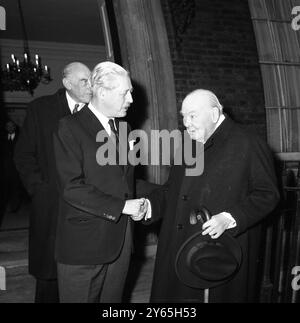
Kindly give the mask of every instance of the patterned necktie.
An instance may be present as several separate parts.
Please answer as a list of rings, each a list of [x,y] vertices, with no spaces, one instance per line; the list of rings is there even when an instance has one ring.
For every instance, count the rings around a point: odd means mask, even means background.
[[[77,103],[76,103],[73,110],[72,114],[74,114],[78,112],[78,109],[80,105]]]

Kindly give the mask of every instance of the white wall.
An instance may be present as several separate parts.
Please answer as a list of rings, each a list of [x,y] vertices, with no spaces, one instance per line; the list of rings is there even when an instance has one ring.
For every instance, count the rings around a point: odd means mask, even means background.
[[[73,61],[79,61],[85,64],[91,69],[98,63],[106,59],[105,46],[92,46],[88,45],[64,43],[44,42],[31,41],[29,44],[30,53],[33,60],[36,53],[42,58],[41,64],[48,65],[51,71],[51,76],[53,80],[48,85],[40,84],[34,92],[34,96],[32,96],[27,92],[16,92],[4,91],[4,102],[10,105],[15,103],[20,104],[25,104],[38,97],[56,92],[61,86],[61,71],[65,65]],[[11,55],[12,53],[22,61],[23,59],[23,42],[20,40],[14,40],[2,39],[0,41],[1,55],[1,64],[3,69],[6,65],[6,63],[11,62]]]

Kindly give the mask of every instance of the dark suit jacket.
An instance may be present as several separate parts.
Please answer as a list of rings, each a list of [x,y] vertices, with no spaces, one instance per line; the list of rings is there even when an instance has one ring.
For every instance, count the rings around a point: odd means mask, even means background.
[[[29,272],[38,278],[43,279],[51,279],[56,277],[56,264],[54,260],[54,252],[58,206],[58,195],[54,154],[53,145],[53,132],[57,130],[59,120],[70,113],[65,94],[65,90],[62,89],[53,95],[41,97],[31,102],[28,107],[26,116],[15,151],[15,163],[26,189],[32,197],[33,205],[33,211],[30,218],[29,239]]]
[[[104,129],[99,121],[89,108],[85,107],[80,112],[60,120],[58,135],[54,137],[54,143],[58,175],[61,189],[61,199],[58,223],[56,253],[57,261],[64,264],[83,265],[108,263],[113,261],[118,257],[124,242],[125,232],[129,216],[121,214],[126,199],[133,198],[134,180],[134,167],[126,166],[124,170],[118,165],[111,165],[99,166],[96,159],[97,150],[103,143],[96,142],[97,133]]]
[[[203,290],[186,287],[177,277],[175,271],[175,258],[178,250],[184,241],[197,232],[201,231],[201,226],[193,226],[189,224],[190,211],[203,205],[210,210],[213,215],[224,211],[229,212],[237,222],[237,227],[226,231],[236,237],[243,251],[243,258],[241,267],[237,275],[230,282],[210,290],[210,302],[242,302],[253,301],[260,244],[259,223],[277,204],[279,197],[273,163],[272,156],[266,144],[259,138],[248,133],[227,117],[205,145],[204,156],[204,171],[201,176],[189,177],[185,176],[185,166],[174,166],[171,171],[168,183],[164,188],[155,192],[150,196],[153,214],[153,219],[163,217],[159,240],[151,297],[151,302],[203,302]]]

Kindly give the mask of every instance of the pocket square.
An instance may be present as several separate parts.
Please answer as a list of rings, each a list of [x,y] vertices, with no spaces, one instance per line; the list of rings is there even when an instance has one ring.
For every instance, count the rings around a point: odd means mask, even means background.
[[[131,151],[135,148],[134,147],[136,141],[134,140],[130,140],[129,143],[129,148]]]

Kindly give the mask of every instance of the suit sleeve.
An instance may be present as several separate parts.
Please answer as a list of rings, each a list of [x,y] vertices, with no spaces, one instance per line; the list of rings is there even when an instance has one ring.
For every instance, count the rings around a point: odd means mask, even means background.
[[[274,209],[279,201],[280,197],[278,189],[274,166],[274,161],[271,152],[268,147],[267,144],[258,138],[253,138],[250,155],[249,166],[248,194],[245,199],[240,202],[229,209],[225,210],[230,213],[237,222],[236,228],[230,229],[229,232],[234,235],[237,235],[245,231],[260,221]]]
[[[26,116],[18,139],[15,148],[14,159],[16,167],[20,175],[22,181],[26,189],[30,195],[33,195],[37,185],[43,183],[43,178],[40,167],[38,163],[37,156],[37,140],[38,136],[36,114],[34,108],[35,106],[33,102],[28,108]]]
[[[172,165],[171,170],[168,179],[166,183],[162,185],[152,184],[153,186],[152,187],[148,187],[150,190],[146,196],[146,198],[150,200],[151,206],[151,219],[147,220],[148,221],[143,221],[143,224],[150,224],[154,222],[158,221],[162,219],[165,213],[168,201],[168,198],[169,188],[172,182],[176,172],[175,171],[175,167],[173,166]]]
[[[90,184],[86,183],[83,167],[83,156],[80,144],[74,136],[66,120],[62,119],[59,124],[58,133],[54,135],[54,147],[59,184],[59,188],[64,200],[73,207],[91,215],[101,217],[106,220],[113,222],[118,222],[125,204],[124,200],[104,193],[94,186]]]

